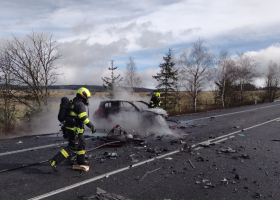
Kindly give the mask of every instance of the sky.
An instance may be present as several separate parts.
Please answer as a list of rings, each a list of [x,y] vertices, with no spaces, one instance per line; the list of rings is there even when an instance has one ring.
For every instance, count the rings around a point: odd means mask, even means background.
[[[270,60],[280,65],[280,1],[276,0],[210,0],[143,0],[139,1],[131,0],[109,0],[105,1],[89,0],[27,0],[23,1],[15,0],[4,1],[0,0],[0,41],[11,39],[12,35],[16,37],[25,37],[32,32],[43,33],[47,35],[51,34],[61,44],[60,51],[63,57],[55,63],[60,67],[58,73],[65,74],[59,77],[56,84],[75,84],[102,85],[102,77],[110,77],[108,68],[114,59],[114,66],[118,66],[116,74],[124,75],[129,56],[133,57],[139,71],[139,75],[143,80],[145,87],[154,88],[158,83],[151,77],[159,71],[159,64],[163,61],[162,57],[167,53],[170,47],[176,56],[189,47],[200,38],[204,40],[208,48],[216,54],[226,48],[232,57],[238,52],[248,53],[261,63],[259,71],[265,75]],[[260,87],[262,82],[258,81]]]

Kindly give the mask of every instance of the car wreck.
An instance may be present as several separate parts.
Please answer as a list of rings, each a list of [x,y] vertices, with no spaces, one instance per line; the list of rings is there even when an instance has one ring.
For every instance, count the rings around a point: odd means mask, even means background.
[[[138,101],[118,100],[105,100],[101,101],[98,109],[94,112],[93,117],[94,120],[97,121],[104,119],[109,121],[113,121],[116,117],[117,118],[122,121],[133,120],[137,120],[137,124],[145,124],[158,125],[162,125],[165,120],[166,120],[168,116],[167,111],[159,107],[153,108],[149,108],[149,104],[143,101]]]

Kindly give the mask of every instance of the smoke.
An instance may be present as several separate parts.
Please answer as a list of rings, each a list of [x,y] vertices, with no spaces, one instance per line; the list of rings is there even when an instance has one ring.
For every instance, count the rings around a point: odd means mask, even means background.
[[[106,100],[111,100],[109,99],[94,97],[90,99],[90,106],[91,114],[89,115],[90,119],[98,130],[103,129],[101,130],[107,133],[111,129],[117,124],[119,124],[125,130],[130,133],[134,132],[144,137],[147,133],[152,132],[156,134],[156,135],[173,134],[165,120],[160,116],[155,115],[154,113],[145,112],[148,108],[148,106],[142,103],[135,101],[143,101],[149,103],[150,99],[150,96],[143,96],[138,93],[134,93],[132,96],[132,93],[125,90],[119,91],[119,88],[117,93],[116,91],[116,100],[132,101],[134,105],[143,112],[138,112],[131,104],[123,102],[123,104],[127,109],[118,113],[108,115],[108,118],[94,118],[94,112],[99,109],[100,102]]]
[[[117,114],[108,116],[108,119],[96,119],[93,117],[96,110],[98,110],[101,101],[110,99],[105,97],[104,93],[95,93],[89,100],[90,104],[87,109],[88,116],[91,122],[93,123],[97,130],[97,132],[101,132],[108,133],[116,124],[120,124],[123,129],[129,133],[136,133],[141,136],[145,136],[149,133],[153,132],[157,135],[173,135],[174,133],[170,130],[168,125],[165,120],[160,116],[148,116],[144,114],[146,112],[138,112],[134,110],[127,111],[121,112]],[[20,131],[6,135],[2,135],[3,138],[12,138],[25,136],[38,135],[50,134],[57,133],[60,129],[59,122],[57,118],[58,113],[60,104],[61,97],[56,97],[51,100],[51,107],[48,108],[50,112],[42,112],[41,114],[37,115],[31,120],[21,125],[19,129]],[[147,109],[147,105],[136,101],[140,100],[149,103],[151,97],[147,95],[141,95],[138,93],[134,93],[133,95],[127,91],[124,90],[116,92],[116,98],[114,99],[132,101],[139,109],[143,111]],[[74,91],[69,93],[69,92],[64,95],[71,99],[75,97],[75,91]],[[86,126],[85,127],[85,131],[91,131]]]

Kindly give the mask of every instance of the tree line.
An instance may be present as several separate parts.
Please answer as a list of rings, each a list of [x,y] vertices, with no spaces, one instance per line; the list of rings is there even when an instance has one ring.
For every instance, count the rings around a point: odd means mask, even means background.
[[[193,112],[197,112],[197,100],[202,91],[210,88],[211,83],[214,83],[215,89],[215,102],[221,104],[223,108],[237,102],[242,102],[246,99],[244,95],[245,86],[253,86],[253,81],[257,78],[264,77],[265,81],[265,85],[262,92],[259,92],[254,98],[258,98],[262,102],[268,101],[272,102],[280,96],[279,91],[280,65],[271,61],[267,67],[267,74],[262,74],[258,71],[261,64],[253,56],[243,53],[236,52],[238,54],[232,58],[227,50],[221,50],[217,56],[205,45],[205,40],[199,39],[193,43],[189,49],[185,50],[177,57],[174,57],[170,48],[168,52],[163,58],[164,62],[158,66],[162,69],[159,73],[154,77],[159,83],[156,88],[163,93],[164,109],[171,110],[177,106],[180,113],[181,111],[181,102],[183,98],[190,98],[192,102]],[[168,98],[168,96],[172,96],[172,98]]]

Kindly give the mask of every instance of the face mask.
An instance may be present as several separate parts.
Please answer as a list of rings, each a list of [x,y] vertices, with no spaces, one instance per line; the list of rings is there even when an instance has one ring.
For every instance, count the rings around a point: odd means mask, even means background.
[[[89,106],[90,105],[88,99],[84,99],[83,102],[86,106]]]

